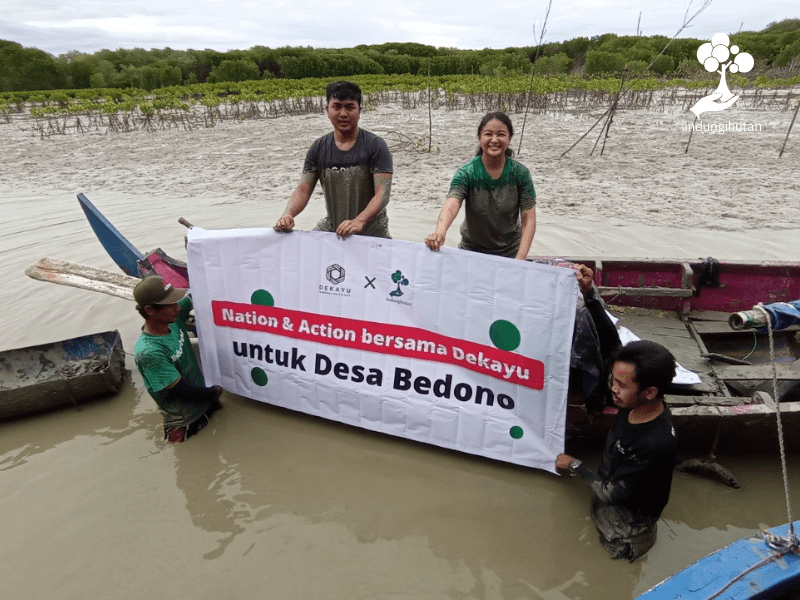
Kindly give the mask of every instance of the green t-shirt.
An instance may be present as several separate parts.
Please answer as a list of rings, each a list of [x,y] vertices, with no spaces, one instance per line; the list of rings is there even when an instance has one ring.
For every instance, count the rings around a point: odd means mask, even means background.
[[[536,206],[536,196],[529,170],[516,160],[507,157],[501,176],[497,179],[492,179],[486,170],[480,156],[476,156],[458,170],[453,178],[448,196],[465,202],[465,219],[461,228],[462,240],[458,247],[479,252],[514,257],[519,248],[522,227],[520,213]]]
[[[170,334],[156,336],[143,331],[135,346],[134,352],[136,365],[144,380],[145,386],[158,405],[164,419],[165,426],[169,428],[188,425],[204,414],[209,407],[207,402],[198,402],[169,400],[165,391],[168,386],[180,377],[190,384],[198,386],[205,386],[205,382],[193,350],[186,325],[192,306],[191,298],[186,297],[179,302],[181,310],[175,322],[169,324]]]

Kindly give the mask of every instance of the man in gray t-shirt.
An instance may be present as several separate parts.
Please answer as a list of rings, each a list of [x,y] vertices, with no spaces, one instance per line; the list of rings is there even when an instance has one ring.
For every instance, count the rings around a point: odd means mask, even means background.
[[[293,193],[283,215],[273,227],[278,231],[292,231],[295,218],[306,206],[317,182],[321,180],[328,214],[316,226],[315,230],[334,231],[343,238],[356,234],[390,238],[386,210],[390,195],[392,172],[392,157],[385,142],[379,137],[358,127],[361,108],[361,90],[356,84],[344,81],[330,83],[326,89],[328,117],[333,125],[334,131],[316,140],[307,153],[301,181]]]

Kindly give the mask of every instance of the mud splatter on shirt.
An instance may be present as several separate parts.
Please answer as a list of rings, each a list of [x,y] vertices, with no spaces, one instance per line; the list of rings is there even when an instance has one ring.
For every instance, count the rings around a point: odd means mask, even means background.
[[[343,152],[336,145],[333,132],[316,140],[309,149],[304,166],[304,174],[315,173],[319,179],[323,189],[326,204],[327,216],[318,223],[316,230],[333,231],[344,221],[354,218],[363,211],[375,194],[374,174],[393,172],[392,158],[384,139],[360,128],[358,137],[352,148]],[[387,198],[378,215],[365,226],[360,235],[390,238],[386,209]]]

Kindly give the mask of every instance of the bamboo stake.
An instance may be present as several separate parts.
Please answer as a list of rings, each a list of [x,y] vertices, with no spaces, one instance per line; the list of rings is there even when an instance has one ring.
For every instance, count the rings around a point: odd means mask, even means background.
[[[779,159],[783,153],[791,131],[798,113],[798,110],[800,110],[800,100],[799,100],[795,109],[794,114],[785,138],[783,143],[779,155]]]
[[[537,51],[531,66],[531,76],[529,90],[526,99],[526,108],[520,133],[517,153],[518,157],[521,153],[522,143],[526,124],[529,107],[530,97],[533,89],[534,71],[533,66],[535,65],[535,61],[538,60],[546,29],[547,22],[552,4],[552,0],[549,1],[537,45]],[[534,41],[537,42],[536,38],[535,21],[533,26],[534,36]]]
[[[705,10],[710,5],[713,0],[703,0],[701,6],[689,17],[689,13],[692,8],[693,0],[691,0],[688,5],[684,16],[684,20],[681,26],[675,34],[665,45],[657,56],[653,58],[651,62],[640,76],[643,77],[649,70],[658,58],[660,57],[683,30],[691,26],[691,22]],[[598,120],[577,142],[561,155],[562,157],[575,147],[594,127],[598,122],[607,116],[613,107],[609,107],[606,112]],[[623,97],[632,89],[636,78],[634,78],[632,83],[619,94],[618,98]]]
[[[695,125],[698,119],[698,117],[696,116],[691,129],[689,138],[686,146],[685,153],[686,155],[688,152],[689,146],[691,142]]]
[[[429,58],[428,71],[428,103],[429,125],[429,137],[428,152],[430,155],[432,148],[432,112],[431,103],[432,99],[431,96],[430,73],[430,60]]]

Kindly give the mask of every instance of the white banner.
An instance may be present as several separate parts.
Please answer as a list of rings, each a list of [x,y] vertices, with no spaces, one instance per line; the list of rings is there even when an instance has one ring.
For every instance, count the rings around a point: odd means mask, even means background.
[[[433,253],[423,244],[356,236],[343,240],[332,233],[296,231],[288,234],[266,229],[208,231],[192,227],[188,236],[188,263],[205,381],[249,398],[376,431],[553,472],[555,455],[563,450],[570,352],[578,286],[571,270],[448,248]]]

